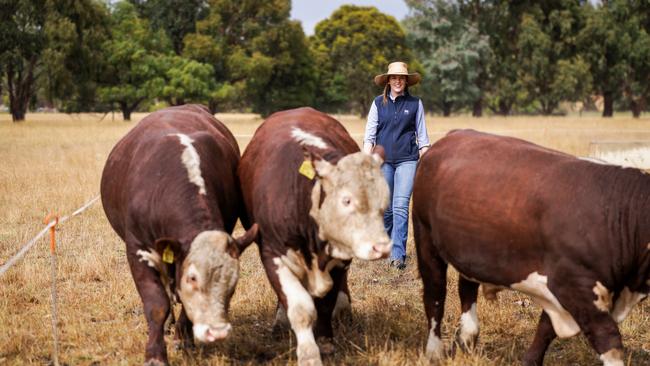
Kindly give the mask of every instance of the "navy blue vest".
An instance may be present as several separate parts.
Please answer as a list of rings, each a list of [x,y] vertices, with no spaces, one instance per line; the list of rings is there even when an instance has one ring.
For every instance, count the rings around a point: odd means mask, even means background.
[[[419,98],[406,94],[397,97],[394,102],[388,96],[386,104],[383,103],[383,95],[377,96],[374,102],[378,112],[378,122],[376,140],[376,145],[382,145],[385,151],[385,161],[388,163],[398,163],[406,161],[417,161],[419,156],[416,133],[416,118],[419,105]]]

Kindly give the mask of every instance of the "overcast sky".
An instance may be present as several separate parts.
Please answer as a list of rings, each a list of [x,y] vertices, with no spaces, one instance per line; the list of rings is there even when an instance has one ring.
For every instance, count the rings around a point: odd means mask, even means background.
[[[318,22],[329,17],[336,9],[345,4],[351,4],[365,6],[375,6],[383,13],[394,16],[399,22],[407,15],[408,9],[403,0],[309,0],[292,0],[291,18],[301,21],[304,30],[307,35],[313,35],[315,26]]]

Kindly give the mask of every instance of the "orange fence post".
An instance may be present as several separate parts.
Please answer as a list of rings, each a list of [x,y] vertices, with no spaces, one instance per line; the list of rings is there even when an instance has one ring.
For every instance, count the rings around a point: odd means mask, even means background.
[[[56,240],[55,236],[56,226],[59,222],[59,216],[55,214],[49,214],[44,220],[44,224],[49,224],[53,219],[55,222],[50,228],[50,240],[51,262],[51,282],[52,316],[52,325],[54,346],[53,347],[53,366],[59,366],[58,357],[58,340],[57,323],[58,319],[57,312],[57,303],[56,280]]]

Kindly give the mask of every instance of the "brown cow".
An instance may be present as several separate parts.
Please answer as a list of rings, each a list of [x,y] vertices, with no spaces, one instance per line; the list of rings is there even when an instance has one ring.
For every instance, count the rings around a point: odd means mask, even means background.
[[[541,365],[547,347],[556,336],[563,338],[583,332],[605,365],[623,366],[623,346],[617,324],[625,318],[633,306],[647,296],[650,288],[650,177],[639,170],[590,162],[517,139],[464,130],[452,132],[432,146],[420,162],[414,184],[414,230],[420,274],[424,285],[424,303],[430,329],[426,352],[431,358],[443,357],[440,328],[444,309],[447,264],[453,265],[460,272],[459,289],[462,305],[460,344],[472,344],[478,334],[476,299],[479,283],[484,284],[484,290],[508,288],[527,294],[543,309],[535,338],[523,361],[527,365]]]
[[[242,157],[239,171],[244,199],[250,221],[259,225],[259,251],[269,279],[296,335],[298,364],[303,365],[321,365],[320,351],[314,339],[321,337],[328,339],[333,336],[331,318],[338,298],[349,302],[347,296],[338,293],[343,288],[349,262],[354,257],[369,260],[384,258],[390,253],[392,244],[383,227],[383,213],[388,203],[388,187],[380,169],[382,159],[379,155],[362,153],[341,124],[327,115],[310,108],[302,108],[273,114],[257,130]]]
[[[142,300],[149,331],[145,355],[145,365],[168,364],[164,338],[164,323],[170,312],[170,298],[180,297],[182,309],[177,326],[177,337],[186,345],[192,345],[192,334],[199,342],[211,342],[226,337],[231,328],[227,316],[228,306],[238,278],[238,258],[240,253],[256,236],[256,225],[241,238],[233,240],[230,236],[242,207],[236,170],[239,158],[239,150],[233,135],[202,106],[188,105],[161,110],[151,114],[136,125],[113,149],[108,158],[101,181],[101,194],[104,210],[113,228],[125,242],[128,262],[138,291]]]

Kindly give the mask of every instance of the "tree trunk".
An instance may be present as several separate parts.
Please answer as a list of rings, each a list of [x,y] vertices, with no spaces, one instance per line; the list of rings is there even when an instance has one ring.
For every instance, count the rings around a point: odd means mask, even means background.
[[[482,98],[477,99],[479,100],[474,101],[473,106],[472,116],[475,117],[482,117],[482,113],[483,107],[482,102]]]
[[[34,80],[34,69],[36,62],[36,57],[33,57],[29,62],[25,71],[25,77],[20,69],[15,75],[14,70],[14,65],[9,65],[7,69],[7,80],[10,105],[10,110],[13,122],[19,122],[24,120],[30,99],[32,95]]]
[[[634,99],[632,100],[631,101],[631,107],[632,113],[634,118],[640,118],[640,116],[642,112],[645,108],[645,103],[643,99],[636,100]]]
[[[613,117],[613,93],[608,91],[603,94],[604,100],[604,108],[603,112],[602,117]]]
[[[511,104],[506,102],[502,100],[503,101],[499,101],[498,106],[498,112],[497,114],[502,116],[506,116],[510,114]]]
[[[130,121],[131,119],[131,114],[133,109],[131,108],[130,107],[127,102],[123,101],[119,101],[118,104],[122,113],[124,122],[125,121]]]
[[[443,102],[442,108],[444,117],[449,117],[451,114],[453,103],[454,102]]]
[[[208,107],[211,113],[213,114],[217,113],[218,109],[218,104],[216,100],[210,100],[208,104]]]
[[[134,101],[130,106],[127,101],[122,101],[118,102],[119,105],[123,115],[123,120],[126,121],[130,121],[131,119],[131,114],[144,99],[145,98],[141,98]]]

